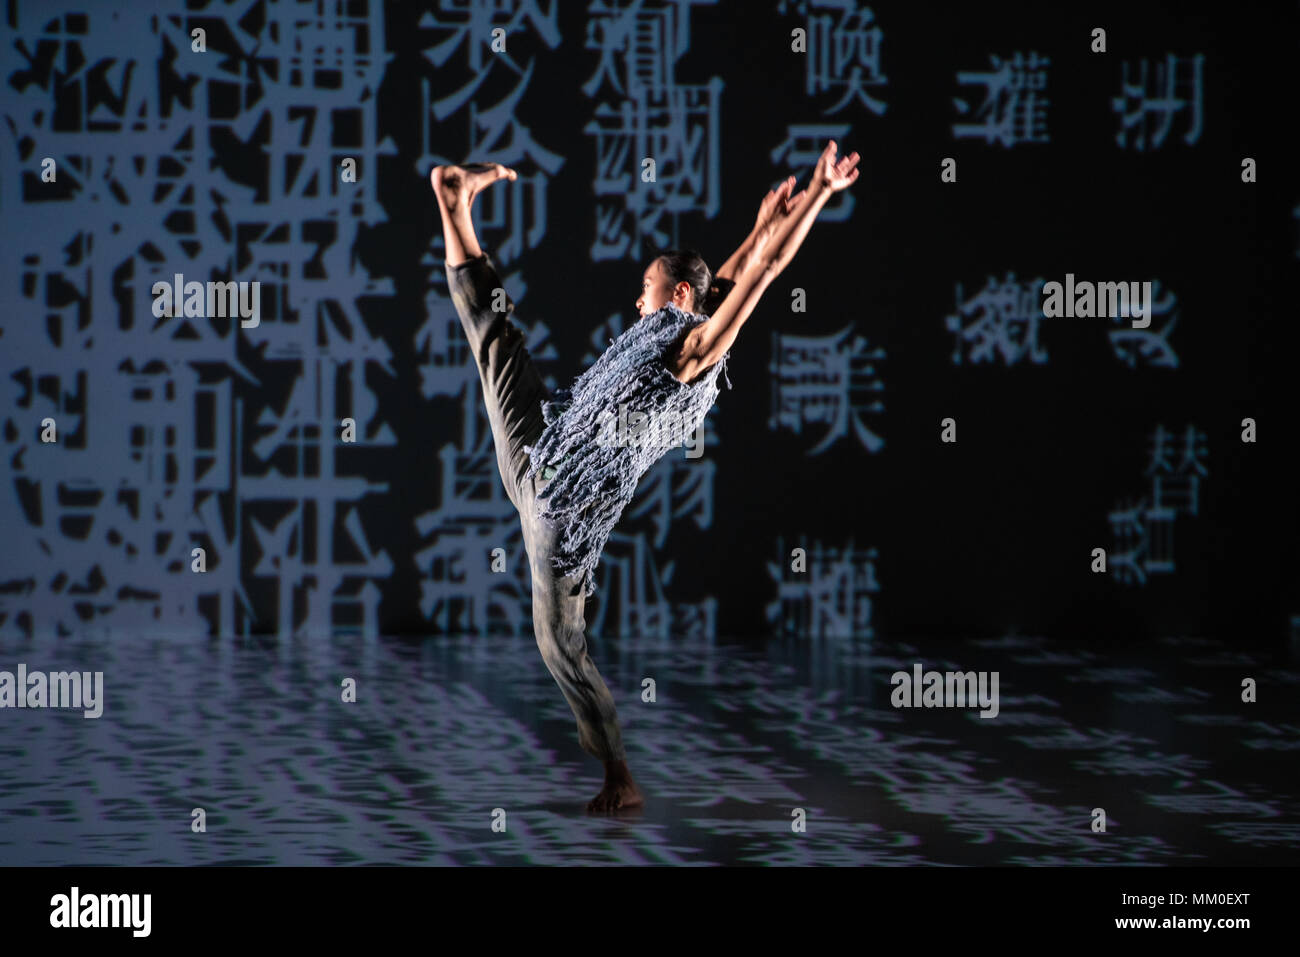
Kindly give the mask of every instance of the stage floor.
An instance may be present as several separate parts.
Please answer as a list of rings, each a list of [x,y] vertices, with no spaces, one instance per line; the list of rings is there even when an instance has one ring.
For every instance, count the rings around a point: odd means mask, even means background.
[[[97,720],[68,709],[0,708],[0,865],[360,864],[885,865],[1295,865],[1300,844],[1300,671],[1293,657],[1239,652],[1207,639],[1171,638],[1119,651],[1020,637],[962,643],[771,639],[767,645],[682,641],[591,640],[591,653],[619,704],[630,768],[648,797],[644,808],[596,816],[584,809],[601,784],[601,765],[578,748],[575,720],[530,638],[412,639],[337,636],[320,640],[123,641],[64,640],[0,645],[0,671],[103,671],[105,705]],[[891,674],[923,670],[998,672],[999,714],[982,719],[978,707],[901,709],[891,706]],[[1258,704],[1240,700],[1244,678],[1256,680]],[[341,701],[346,678],[356,680],[357,702]],[[643,679],[655,679],[655,702],[642,702]],[[190,828],[196,807],[206,813],[206,833]],[[1094,831],[1094,809],[1105,810],[1105,832]],[[504,810],[505,832],[491,829],[497,808]]]

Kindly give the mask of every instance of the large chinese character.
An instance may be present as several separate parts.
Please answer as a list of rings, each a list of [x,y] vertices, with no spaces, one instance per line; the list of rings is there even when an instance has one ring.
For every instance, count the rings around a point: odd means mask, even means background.
[[[1184,135],[1184,142],[1190,145],[1199,139],[1202,119],[1202,68],[1204,57],[1201,53],[1187,59],[1168,53],[1164,63],[1156,63],[1153,90],[1148,94],[1148,60],[1139,61],[1137,82],[1129,82],[1129,67],[1127,63],[1122,64],[1121,95],[1112,98],[1112,110],[1121,116],[1121,126],[1115,141],[1123,149],[1131,144],[1139,151],[1160,147],[1169,133],[1175,112],[1190,110],[1188,130]],[[1153,128],[1148,127],[1148,114],[1158,114]],[[1129,99],[1136,100],[1136,107],[1130,111]]]
[[[955,334],[957,340],[952,358],[953,364],[961,364],[964,358],[976,363],[993,361],[996,353],[1008,367],[1027,357],[1034,364],[1044,364],[1048,358],[1047,350],[1039,344],[1038,335],[1042,311],[1039,295],[1044,281],[1040,278],[1018,283],[1010,271],[1002,281],[990,276],[982,290],[963,302],[961,283],[956,286],[957,313],[946,317],[946,328]]]
[[[855,336],[848,342],[853,329],[850,325],[838,333],[822,337],[783,335],[773,331],[771,371],[774,375],[772,411],[767,425],[774,430],[782,426],[800,434],[807,423],[826,424],[827,430],[821,442],[809,451],[809,455],[819,454],[840,438],[847,436],[851,426],[854,436],[871,453],[883,448],[884,440],[869,429],[858,417],[861,412],[879,413],[884,411],[883,403],[876,396],[885,390],[872,362],[885,358],[884,348],[868,349],[865,337]]]
[[[769,573],[777,584],[777,598],[765,607],[767,622],[778,626],[780,633],[802,637],[872,637],[872,595],[880,590],[874,574],[877,548],[855,551],[852,540],[844,549],[823,548],[820,543],[813,544],[806,572],[787,571],[789,557],[779,538],[777,544],[778,561],[768,563]]]
[[[1170,436],[1159,424],[1153,433],[1151,463],[1144,474],[1151,478],[1153,502],[1158,506],[1170,505],[1179,511],[1194,517],[1198,515],[1200,480],[1209,473],[1200,458],[1208,453],[1204,446],[1208,436],[1190,424],[1184,432],[1181,457],[1176,467],[1169,463],[1165,445]]]
[[[809,95],[844,87],[844,95],[831,106],[821,111],[824,115],[836,113],[855,100],[879,116],[885,112],[887,104],[869,95],[866,88],[885,86],[888,81],[881,71],[880,54],[882,30],[872,24],[875,16],[869,7],[858,8],[856,0],[797,0],[796,11],[807,15],[806,90]],[[790,5],[784,0],[778,6],[778,13],[786,14]]]
[[[1181,454],[1174,460],[1175,451],[1170,447],[1171,434],[1158,424],[1152,434],[1149,464],[1143,474],[1151,480],[1150,497],[1112,511],[1108,515],[1118,547],[1109,558],[1118,580],[1127,583],[1145,584],[1149,574],[1170,573],[1175,570],[1173,535],[1175,522],[1180,513],[1195,517],[1199,512],[1199,483],[1208,472],[1201,460],[1205,453],[1206,434],[1190,424],[1184,433]]]
[[[464,45],[467,52],[467,83],[456,91],[431,105],[439,121],[460,109],[475,93],[488,77],[494,64],[501,62],[517,74],[525,73],[509,54],[509,44],[517,37],[519,28],[524,21],[530,22],[550,49],[555,49],[561,41],[557,20],[558,6],[553,4],[549,12],[538,10],[537,0],[494,0],[459,3],[454,0],[441,0],[436,10],[423,15],[418,24],[421,29],[446,31],[437,43],[425,51],[425,58],[440,68]],[[494,31],[499,29],[507,40],[505,47],[493,50]]]
[[[1042,93],[1046,86],[1048,59],[1031,52],[1027,58],[1017,51],[1008,62],[990,54],[993,70],[988,72],[957,72],[957,82],[962,85],[976,84],[985,86],[985,99],[975,115],[983,123],[958,123],[953,125],[953,137],[983,137],[985,142],[1010,147],[1022,142],[1049,142],[1046,130],[1046,109],[1050,101]],[[971,107],[963,100],[954,98],[954,103],[960,113],[966,114]]]
[[[1168,320],[1156,325],[1154,320],[1171,312],[1176,302],[1176,297],[1172,292],[1157,301],[1160,283],[1157,279],[1153,284],[1153,294],[1148,319],[1151,323],[1151,328],[1139,329],[1132,328],[1125,323],[1131,310],[1127,308],[1118,309],[1110,318],[1123,327],[1108,333],[1109,338],[1114,354],[1132,368],[1141,360],[1144,364],[1161,367],[1178,368],[1179,360],[1168,339],[1177,323],[1179,313],[1175,312]]]

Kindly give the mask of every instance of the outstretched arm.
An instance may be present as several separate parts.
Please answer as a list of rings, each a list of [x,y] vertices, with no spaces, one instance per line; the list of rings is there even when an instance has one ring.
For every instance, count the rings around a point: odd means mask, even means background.
[[[716,278],[732,280],[754,259],[758,251],[765,246],[779,223],[791,190],[797,179],[791,175],[775,189],[769,192],[763,200],[751,233],[714,274]]]
[[[711,317],[694,328],[684,341],[680,354],[668,362],[668,367],[680,381],[689,382],[719,361],[732,347],[741,328],[770,284],[788,265],[806,237],[813,222],[832,194],[848,187],[858,178],[858,153],[836,160],[836,144],[832,139],[821,156],[808,187],[796,196],[787,198],[790,180],[773,192],[778,195],[769,235],[759,237],[741,256],[733,288]]]

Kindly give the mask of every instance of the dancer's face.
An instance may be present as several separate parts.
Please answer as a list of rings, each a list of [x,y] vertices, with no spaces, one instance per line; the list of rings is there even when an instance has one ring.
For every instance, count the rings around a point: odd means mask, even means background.
[[[657,311],[670,302],[675,302],[680,308],[687,309],[692,298],[690,285],[683,281],[674,285],[671,279],[664,271],[661,260],[657,259],[652,262],[643,275],[642,293],[635,303],[639,314],[643,318]]]

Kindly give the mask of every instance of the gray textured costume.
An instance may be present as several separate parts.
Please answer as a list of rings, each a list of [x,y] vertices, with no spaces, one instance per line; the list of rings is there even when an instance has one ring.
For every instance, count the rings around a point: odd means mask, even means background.
[[[539,650],[576,716],[582,749],[605,762],[624,760],[625,754],[613,699],[585,648],[585,598],[594,591],[594,570],[610,531],[634,493],[639,479],[672,445],[653,441],[610,442],[598,440],[621,405],[649,416],[650,422],[677,422],[686,433],[698,426],[718,396],[717,375],[725,369],[727,355],[688,384],[678,381],[664,365],[666,354],[706,317],[668,306],[632,324],[572,386],[549,394],[524,345],[522,332],[508,319],[515,306],[506,294],[504,312],[491,309],[495,290],[504,288],[488,254],[446,269],[449,289],[478,368],[502,481],[510,501],[518,509],[532,576],[533,619]]]
[[[681,445],[700,425],[719,394],[716,379],[725,370],[727,356],[686,384],[677,379],[664,364],[669,350],[679,345],[689,330],[707,317],[682,311],[671,304],[629,326],[570,388],[557,390],[553,399],[542,402],[546,427],[535,446],[525,448],[532,462],[526,478],[543,469],[553,478],[539,496],[542,503],[541,516],[562,533],[554,564],[559,575],[586,573],[585,586],[589,595],[595,593],[594,571],[610,532],[634,494],[640,479],[673,445]],[[640,434],[620,423],[642,415]]]

